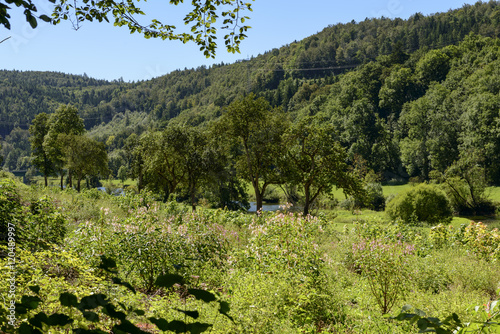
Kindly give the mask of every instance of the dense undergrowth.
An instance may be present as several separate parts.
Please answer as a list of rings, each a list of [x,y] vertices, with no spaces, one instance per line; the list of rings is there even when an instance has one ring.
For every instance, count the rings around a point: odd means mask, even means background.
[[[500,234],[483,224],[420,226],[390,220],[384,216],[360,214],[357,222],[338,223],[324,215],[304,217],[289,207],[275,213],[250,214],[201,208],[194,212],[178,202],[158,203],[149,194],[114,196],[92,190],[74,192],[23,186],[6,179],[0,183],[0,219],[7,229],[2,231],[2,267],[9,268],[11,243],[15,241],[15,322],[10,318],[9,301],[12,290],[9,284],[0,284],[0,292],[4,301],[0,306],[2,331],[28,333],[120,333],[201,332],[207,329],[214,333],[406,333],[433,330],[439,333],[466,332],[498,333],[499,316],[497,304],[500,281]],[[0,279],[6,283],[10,278],[9,270],[2,270]],[[13,239],[9,240],[9,226],[13,226]]]

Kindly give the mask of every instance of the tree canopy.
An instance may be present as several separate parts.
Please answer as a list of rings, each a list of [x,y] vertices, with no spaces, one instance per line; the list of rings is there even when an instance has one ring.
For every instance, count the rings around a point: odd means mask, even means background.
[[[360,181],[354,174],[350,172],[345,151],[335,137],[335,132],[331,124],[325,123],[320,119],[307,117],[288,128],[284,140],[287,144],[288,178],[290,183],[301,187],[304,195],[304,215],[309,214],[310,207],[320,195],[331,193],[333,187],[342,188],[347,195],[359,195],[362,191],[362,185]]]
[[[246,37],[245,33],[250,27],[243,23],[250,18],[242,13],[246,10],[251,11],[251,3],[240,0],[226,0],[192,1],[188,11],[183,18],[184,24],[190,27],[189,32],[180,32],[175,25],[162,22],[156,18],[152,18],[150,23],[144,25],[138,17],[147,14],[138,6],[139,0],[129,0],[118,2],[111,0],[99,0],[90,2],[86,0],[49,0],[54,6],[52,17],[45,15],[38,15],[38,10],[33,0],[10,0],[5,4],[0,2],[0,24],[9,29],[11,28],[10,19],[11,8],[6,4],[13,4],[24,9],[26,20],[32,28],[36,28],[38,24],[37,19],[57,25],[62,20],[70,20],[74,28],[78,29],[84,21],[112,22],[116,26],[127,26],[130,32],[142,34],[146,38],[160,38],[164,40],[179,40],[184,43],[193,42],[200,46],[200,50],[208,57],[214,57],[217,46],[216,40],[219,28],[227,32],[223,38],[227,51],[232,53],[239,52],[240,42]],[[183,0],[171,0],[168,4],[178,6]],[[222,23],[219,27],[215,27],[215,23]]]
[[[282,136],[288,126],[286,116],[276,108],[272,111],[268,102],[263,98],[257,98],[253,93],[237,99],[227,107],[227,111],[220,119],[220,125],[223,129],[222,134],[232,143],[236,145],[235,150],[236,169],[243,179],[251,183],[255,193],[257,210],[262,209],[263,197],[267,187],[272,184],[279,184],[284,182],[281,166],[284,158],[284,152]]]

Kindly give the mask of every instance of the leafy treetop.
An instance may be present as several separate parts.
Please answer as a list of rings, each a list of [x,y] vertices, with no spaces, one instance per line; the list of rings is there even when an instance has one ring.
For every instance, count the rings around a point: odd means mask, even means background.
[[[10,19],[10,8],[7,4],[13,4],[24,9],[25,20],[34,28],[38,27],[37,19],[57,24],[64,20],[70,20],[74,28],[78,29],[84,21],[110,22],[112,19],[115,26],[127,26],[131,33],[138,33],[143,34],[145,38],[160,38],[164,40],[179,40],[184,43],[193,42],[198,45],[206,57],[215,57],[217,45],[217,29],[214,25],[222,20],[221,29],[225,29],[229,32],[223,36],[227,51],[232,53],[239,52],[240,42],[247,37],[245,33],[251,27],[243,24],[249,17],[241,14],[245,10],[252,11],[251,3],[240,0],[222,0],[192,1],[190,10],[183,19],[185,25],[190,25],[190,32],[179,32],[176,26],[164,23],[154,18],[147,24],[140,23],[137,16],[147,14],[136,5],[140,0],[126,0],[118,2],[113,0],[99,0],[95,1],[81,0],[47,0],[55,5],[51,18],[46,15],[37,15],[38,11],[32,0],[6,0],[6,4],[0,2],[0,24],[9,29],[11,28]],[[185,1],[182,0],[170,0],[169,3],[176,6]]]

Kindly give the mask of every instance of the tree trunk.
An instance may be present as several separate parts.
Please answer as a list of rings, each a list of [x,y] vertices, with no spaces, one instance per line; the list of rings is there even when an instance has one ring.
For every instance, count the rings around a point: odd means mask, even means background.
[[[163,200],[165,203],[168,202],[170,194],[168,183],[166,186],[165,184],[164,191],[164,200]]]
[[[68,170],[68,185],[71,190],[73,188],[72,179],[72,171],[70,170]]]
[[[190,191],[191,203],[192,207],[192,211],[195,212],[196,210],[195,195],[195,191],[193,187]]]
[[[61,177],[60,181],[60,185],[62,191],[64,188],[64,173],[62,169],[60,172]]]
[[[310,198],[310,190],[308,186],[306,186],[304,190],[305,195],[305,199],[303,215],[306,216],[309,214]]]
[[[48,179],[46,174],[44,174],[45,187],[48,187]]]
[[[257,212],[262,209],[263,203],[263,197],[261,193],[258,188],[255,188],[256,204],[256,210]]]
[[[140,171],[138,175],[138,192],[140,193],[143,188],[143,178],[142,171]]]
[[[77,191],[80,192],[81,186],[80,188],[81,184],[81,179],[79,176],[77,179]]]

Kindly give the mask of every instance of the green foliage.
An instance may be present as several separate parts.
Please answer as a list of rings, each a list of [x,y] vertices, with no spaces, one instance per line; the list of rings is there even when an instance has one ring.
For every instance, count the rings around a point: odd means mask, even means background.
[[[118,179],[119,179],[124,183],[127,179],[128,178],[127,167],[123,165],[121,165],[118,170],[117,175]]]
[[[64,0],[51,0],[55,5],[52,14],[52,18],[44,14],[37,16],[37,6],[30,0],[14,0],[7,3],[23,8],[26,20],[34,30],[38,25],[37,18],[43,21],[57,24],[64,20],[70,20],[74,28],[78,29],[84,21],[109,22],[109,16],[113,18],[115,26],[127,26],[131,34],[137,32],[147,38],[158,38],[172,40],[179,40],[184,43],[193,42],[198,45],[206,57],[215,57],[217,29],[213,26],[222,15],[222,23],[221,28],[230,30],[224,37],[225,45],[228,52],[239,52],[239,46],[250,26],[242,24],[250,17],[241,15],[244,10],[252,11],[251,4],[233,0],[225,1],[215,1],[205,4],[193,3],[191,10],[185,16],[183,20],[186,25],[191,24],[190,33],[176,33],[176,26],[172,24],[164,24],[154,17],[148,25],[141,25],[137,19],[137,15],[146,15],[136,4],[136,0],[118,4],[111,1],[102,0],[89,3],[85,1],[79,2],[71,2]],[[10,7],[5,4],[0,4],[0,24],[9,29],[11,28],[10,19]],[[178,5],[181,1],[172,1],[169,5]]]
[[[346,162],[347,158],[345,151],[336,139],[334,128],[327,124],[322,124],[320,118],[306,117],[299,122],[290,127],[284,136],[284,142],[288,144],[286,157],[289,162],[284,169],[289,183],[301,187],[304,194],[304,215],[309,214],[309,208],[320,195],[331,193],[333,187],[342,188],[346,195],[364,195],[360,180],[348,170]]]
[[[227,241],[224,235],[220,234],[222,226],[207,223],[208,218],[202,211],[193,215],[172,213],[167,217],[161,217],[158,204],[153,203],[151,207],[143,206],[130,210],[127,219],[119,219],[109,213],[109,209],[102,209],[99,221],[82,223],[72,234],[70,238],[70,243],[73,248],[81,253],[83,257],[95,264],[97,260],[96,255],[100,254],[117,259],[120,269],[120,277],[126,277],[133,285],[150,292],[154,289],[155,278],[166,271],[190,274],[197,274],[203,264],[210,263],[214,265],[223,262],[227,249]]]
[[[228,33],[224,35],[223,39],[228,52],[239,52],[240,42],[247,37],[245,33],[251,27],[243,24],[250,17],[242,15],[244,10],[252,11],[251,4],[233,0],[218,0],[203,4],[195,2],[191,4],[190,10],[183,19],[185,25],[190,25],[190,32],[176,32],[176,26],[172,24],[164,24],[156,18],[152,19],[150,24],[142,25],[137,21],[136,16],[145,14],[136,4],[136,0],[118,4],[104,0],[96,1],[90,4],[85,1],[79,2],[74,2],[63,0],[58,0],[54,9],[52,22],[56,24],[63,20],[69,20],[74,23],[76,29],[84,21],[104,21],[109,22],[109,15],[114,20],[114,26],[127,26],[130,32],[142,34],[146,38],[160,38],[164,40],[178,40],[184,43],[193,42],[200,47],[206,57],[215,57],[217,30],[213,25],[222,17],[222,24],[219,29],[229,29]],[[171,1],[169,5],[178,5],[181,1]]]
[[[469,249],[480,257],[494,261],[500,260],[500,234],[498,229],[489,230],[483,223],[479,222],[477,223],[471,222],[469,226],[465,227],[462,234],[460,236],[460,241],[466,245]]]
[[[221,153],[219,149],[209,144],[209,136],[207,132],[200,128],[176,125],[171,123],[161,132],[151,132],[144,135],[140,138],[140,143],[135,150],[140,150],[140,164],[140,172],[139,179],[143,178],[147,187],[163,195],[165,200],[172,194],[185,189],[188,195],[193,210],[195,210],[197,194],[202,184],[209,183],[216,174],[224,167],[219,162]]]
[[[23,221],[23,210],[20,197],[17,191],[15,184],[12,180],[2,178],[0,181],[0,228],[1,244],[4,245],[8,242],[9,232],[13,231],[8,227],[15,228]],[[18,233],[22,232],[18,229]]]
[[[487,198],[485,193],[487,184],[485,170],[478,162],[478,158],[472,153],[454,162],[446,171],[442,178],[443,186],[450,200],[454,210],[458,213],[464,215],[490,215],[494,213],[496,209],[493,203]]]
[[[382,211],[385,209],[386,201],[385,196],[384,198],[382,186],[380,183],[370,182],[364,185],[364,197],[356,200],[358,207],[365,207],[377,211]]]
[[[187,316],[184,321],[180,320],[167,321],[166,319],[146,316],[146,311],[132,307],[127,307],[124,303],[118,302],[100,292],[85,295],[80,298],[75,294],[67,291],[60,293],[58,299],[58,312],[47,314],[46,308],[50,302],[45,298],[41,298],[44,291],[37,285],[29,286],[31,293],[22,296],[20,302],[15,303],[16,314],[24,317],[18,324],[14,321],[8,324],[15,333],[41,333],[53,328],[58,331],[70,329],[74,332],[79,333],[83,332],[104,333],[105,327],[112,328],[113,332],[128,333],[149,333],[142,329],[145,325],[146,319],[162,331],[200,333],[209,329],[213,325],[206,323],[187,321]],[[187,289],[186,296],[190,296],[206,304],[213,302],[218,305],[218,313],[232,320],[228,313],[230,309],[228,303],[217,298],[212,292],[193,288]],[[117,286],[126,287],[125,293],[137,293],[130,284],[121,280],[114,275],[116,271],[116,262],[103,256],[99,267],[108,273],[109,280]],[[159,287],[166,289],[172,288],[174,284],[185,285],[184,278],[178,275],[166,274],[155,279],[155,284]],[[185,309],[179,311],[194,320],[198,319],[200,315],[198,311],[189,311]],[[2,318],[6,312],[2,307]],[[7,326],[3,325],[1,330],[6,330]],[[140,324],[138,319],[143,320]]]
[[[450,61],[450,57],[440,50],[432,50],[419,60],[416,66],[415,73],[418,80],[423,84],[427,86],[430,82],[434,81],[439,82],[445,79],[450,67],[449,63]]]
[[[175,119],[175,123],[200,127],[223,114],[224,108],[244,92],[250,91],[264,98],[273,106],[281,106],[296,121],[307,115],[320,115],[331,122],[339,133],[342,145],[352,163],[355,155],[361,155],[376,172],[404,175],[403,166],[409,174],[427,179],[431,170],[445,171],[461,153],[471,150],[483,152],[486,175],[489,181],[498,180],[500,151],[496,140],[495,112],[498,108],[498,60],[494,55],[498,53],[497,2],[493,1],[426,17],[416,15],[408,20],[375,19],[329,27],[318,34],[247,61],[173,72],[164,77],[141,83],[108,82],[82,77],[51,73],[38,74],[1,71],[2,100],[0,104],[0,113],[6,124],[0,131],[6,139],[1,151],[10,169],[29,165],[29,151],[24,148],[27,138],[19,141],[7,137],[22,134],[11,125],[21,118],[31,120],[42,112],[50,113],[61,104],[73,103],[77,107],[87,129],[94,127],[91,135],[103,143],[112,138],[109,149],[113,156],[111,168],[115,176],[121,165],[128,165],[131,176],[139,177],[141,161],[132,161],[132,155],[123,151],[126,139],[132,134],[139,136],[148,128],[161,129],[168,120]],[[331,69],[339,65],[357,66],[356,70],[333,77]],[[467,36],[472,32],[493,37]],[[265,71],[255,71],[255,67],[270,69]],[[29,103],[36,98],[38,103]]]
[[[83,120],[78,116],[78,109],[74,106],[69,104],[67,105],[60,105],[58,109],[51,115],[48,121],[50,125],[46,135],[44,137],[42,146],[48,160],[50,160],[56,170],[61,178],[60,188],[63,188],[64,167],[68,160],[69,164],[71,164],[71,160],[69,158],[72,154],[76,156],[77,152],[74,145],[68,145],[68,138],[73,138],[73,136],[81,136],[85,131]],[[68,173],[71,177],[71,168]],[[72,187],[70,176],[70,187]],[[80,155],[81,151],[77,154]]]
[[[52,198],[45,196],[31,202],[29,214],[25,217],[25,222],[22,227],[25,235],[25,241],[31,249],[47,248],[54,244],[62,245],[67,232],[67,223],[64,215],[55,206]]]
[[[258,98],[252,93],[234,100],[228,107],[227,111],[219,120],[214,135],[221,134],[226,141],[223,145],[229,146],[230,155],[236,162],[235,166],[238,173],[243,179],[251,183],[255,193],[257,210],[262,209],[263,196],[268,185],[283,183],[283,166],[286,162],[282,155],[284,150],[282,136],[288,125],[288,119],[278,108],[272,110],[268,102],[262,97]]]
[[[67,231],[66,220],[64,216],[61,212],[54,204],[52,198],[46,196],[33,200],[28,207],[22,202],[16,185],[13,181],[6,179],[0,179],[0,213],[1,239],[3,245],[8,240],[7,236],[13,237],[18,246],[23,248],[35,250],[42,248],[50,248],[54,244],[62,244]]]
[[[67,168],[69,169],[76,179],[77,183],[76,188],[77,192],[81,190],[81,181],[86,177],[100,176],[104,177],[108,176],[109,171],[108,166],[108,158],[105,145],[85,136],[69,135],[62,134],[57,137],[64,145],[62,151],[64,155],[64,161]]]
[[[317,218],[285,212],[254,215],[224,210],[199,209],[193,214],[188,206],[175,202],[157,203],[152,194],[142,193],[116,197],[90,190],[81,193],[50,187],[22,187],[14,182],[9,189],[27,202],[16,202],[24,216],[43,222],[55,222],[59,212],[85,217],[77,228],[69,232],[62,243],[43,247],[45,243],[38,239],[38,248],[30,250],[21,241],[16,249],[16,298],[19,314],[17,326],[32,327],[42,332],[61,332],[78,328],[105,332],[123,326],[124,331],[137,331],[129,322],[142,331],[163,330],[210,330],[214,333],[241,332],[269,333],[324,332],[378,332],[405,333],[418,331],[417,323],[389,321],[379,315],[395,299],[393,310],[408,302],[440,320],[455,312],[464,325],[484,323],[482,311],[471,315],[470,302],[479,305],[498,298],[498,232],[476,223],[459,227],[440,225],[432,229],[410,226],[401,222],[386,222],[381,215],[374,217],[358,212],[353,218],[360,222],[329,220],[323,214]],[[7,326],[5,303],[0,305],[0,326]],[[105,208],[96,216],[85,214],[89,207]],[[10,277],[9,270],[1,270],[0,280],[5,281]],[[8,295],[8,284],[0,285],[0,295]],[[109,259],[100,255],[115,256],[118,267]],[[0,261],[2,268],[10,260],[4,256]],[[70,222],[64,219],[64,226],[71,228]]]
[[[483,307],[479,306],[475,306],[475,312],[480,315],[480,321],[475,322],[463,323],[455,312],[442,320],[435,317],[428,317],[424,311],[415,308],[411,314],[412,306],[410,305],[405,305],[399,315],[391,318],[401,321],[408,321],[416,324],[419,330],[419,333],[432,332],[444,334],[483,333],[497,333],[500,328],[499,319],[500,321],[500,309],[498,306],[498,301],[491,301]]]
[[[363,239],[357,243],[353,244],[352,255],[354,263],[361,274],[367,278],[371,293],[383,314],[389,313],[395,304],[403,296],[408,289],[408,285],[410,278],[410,261],[407,259],[413,255],[415,249],[413,245],[407,244],[399,240],[395,243],[384,239],[369,240]]]
[[[425,184],[421,184],[402,193],[388,203],[386,210],[391,219],[400,219],[409,224],[417,224],[421,222],[425,222],[432,225],[442,222],[449,223],[451,220],[452,211],[448,200],[444,193],[434,186]]]
[[[251,328],[257,332],[267,332],[277,330],[285,332],[293,330],[294,326],[308,332],[320,328],[330,328],[343,313],[342,307],[336,298],[328,292],[326,277],[323,273],[324,263],[317,243],[317,236],[323,234],[322,223],[319,219],[308,216],[306,217],[285,212],[268,216],[264,215],[254,218],[252,223],[248,226],[251,237],[248,244],[242,251],[231,256],[240,260],[231,262],[228,281],[234,294],[232,304],[239,317],[234,319],[239,322],[238,329]]]
[[[54,164],[49,158],[48,153],[43,145],[45,137],[48,133],[49,129],[49,116],[45,113],[40,113],[33,119],[32,124],[29,129],[32,155],[33,160],[32,161],[33,166],[39,169],[44,176],[45,182],[45,186],[47,186],[47,178],[55,173]]]
[[[210,187],[206,187],[204,190],[203,197],[210,203],[213,208],[221,208],[235,211],[242,210],[248,210],[250,207],[249,198],[245,183],[236,177],[235,172],[225,170],[224,172],[219,174],[220,178],[218,178],[216,184]]]

